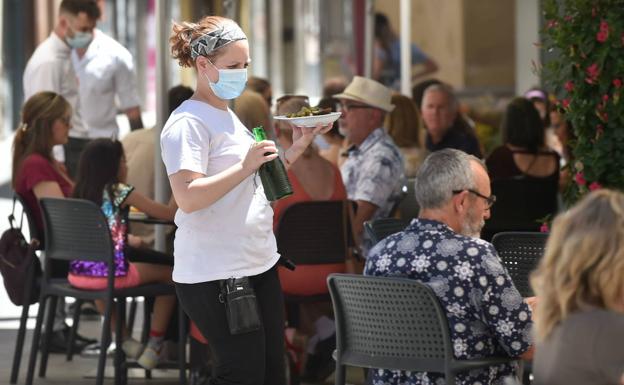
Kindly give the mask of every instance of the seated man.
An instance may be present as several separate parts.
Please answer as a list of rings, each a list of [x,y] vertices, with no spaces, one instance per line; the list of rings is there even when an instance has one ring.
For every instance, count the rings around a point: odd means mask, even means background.
[[[489,215],[489,209],[494,202],[494,197],[490,195],[490,184],[487,172],[482,162],[475,157],[454,149],[445,149],[430,154],[418,171],[415,190],[416,198],[421,208],[420,215],[402,232],[389,236],[370,250],[365,269],[365,275],[408,277],[427,284],[434,290],[447,314],[455,358],[464,359],[493,356],[530,358],[532,351],[531,331],[532,327],[531,310],[519,293],[491,244],[478,238],[480,231]],[[424,373],[375,370],[373,384],[435,384],[444,375],[437,373]],[[457,377],[458,384],[500,384],[505,376],[515,375],[516,367],[508,364],[460,373]]]
[[[391,91],[381,84],[371,79],[355,76],[344,92],[333,96],[340,101],[342,113],[339,123],[339,129],[351,145],[348,151],[346,160],[341,167],[341,172],[348,198],[358,203],[352,229],[357,236],[364,256],[371,245],[371,241],[363,230],[363,223],[366,221],[390,216],[392,210],[403,196],[401,190],[405,182],[404,164],[401,152],[383,128],[386,113],[391,111],[394,107],[391,102]]]

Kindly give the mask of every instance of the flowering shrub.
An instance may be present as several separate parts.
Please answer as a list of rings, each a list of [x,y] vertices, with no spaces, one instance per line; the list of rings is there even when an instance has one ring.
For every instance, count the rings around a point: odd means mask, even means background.
[[[543,75],[548,84],[558,95],[567,120],[571,121],[576,139],[572,144],[574,162],[570,165],[573,178],[564,197],[569,204],[574,202],[587,192],[604,186],[624,190],[624,105],[621,101],[624,77],[624,13],[621,0],[545,0],[544,11],[546,21],[542,36],[544,49],[558,54],[556,58],[544,65]]]

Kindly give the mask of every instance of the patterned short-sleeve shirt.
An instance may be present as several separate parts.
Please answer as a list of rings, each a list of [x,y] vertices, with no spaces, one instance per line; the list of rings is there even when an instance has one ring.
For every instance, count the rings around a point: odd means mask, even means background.
[[[467,237],[456,233],[445,224],[432,220],[414,219],[405,230],[387,237],[371,249],[366,263],[365,274],[373,276],[395,276],[415,279],[430,286],[436,294],[447,313],[455,358],[466,359],[499,356],[519,357],[531,347],[532,314],[529,306],[524,302],[492,245],[480,239]],[[443,374],[433,373],[392,371],[379,369],[373,372],[373,385],[395,384],[408,385],[445,384]],[[458,374],[457,384],[468,385],[502,384],[504,377],[515,375],[516,366],[506,364]]]
[[[401,189],[405,183],[405,176],[403,158],[399,149],[387,133],[381,128],[377,128],[369,135],[359,147],[355,147],[349,150],[347,159],[341,168],[341,174],[347,193],[348,199],[355,201],[360,200],[369,202],[379,207],[371,219],[382,218],[389,216],[391,209],[401,199],[402,193]],[[364,231],[363,249],[367,250],[372,244]]]

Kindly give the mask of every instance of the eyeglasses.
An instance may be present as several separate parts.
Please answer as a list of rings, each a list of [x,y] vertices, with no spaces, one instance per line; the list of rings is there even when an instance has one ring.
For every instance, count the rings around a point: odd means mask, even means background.
[[[467,191],[485,200],[486,200],[488,209],[492,207],[496,201],[496,196],[494,195],[490,195],[489,197],[482,194],[475,190],[471,189],[465,189],[463,190],[453,190],[452,193],[456,195],[462,193],[463,191]]]
[[[345,104],[341,103],[338,108],[338,111],[341,111],[348,112],[353,109],[369,109],[376,108],[371,106],[358,104]]]
[[[64,124],[67,126],[69,126],[71,123],[71,116],[67,116],[69,117],[60,117],[59,120]]]

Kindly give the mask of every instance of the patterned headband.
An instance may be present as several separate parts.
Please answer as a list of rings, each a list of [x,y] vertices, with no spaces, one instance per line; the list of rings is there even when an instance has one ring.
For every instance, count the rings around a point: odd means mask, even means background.
[[[226,30],[224,26],[222,26],[218,29],[210,32],[190,42],[191,50],[191,56],[194,61],[199,56],[206,56],[216,50],[236,41],[242,40],[246,40],[247,38],[243,31],[236,25],[232,25],[230,29]]]

